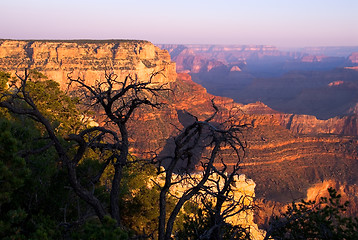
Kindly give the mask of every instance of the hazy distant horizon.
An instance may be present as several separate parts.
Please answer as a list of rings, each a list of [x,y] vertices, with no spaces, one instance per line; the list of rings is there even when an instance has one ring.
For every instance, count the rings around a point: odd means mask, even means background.
[[[353,27],[358,25],[358,16],[355,12],[358,8],[358,1],[354,0],[291,0],[255,0],[251,1],[237,0],[216,1],[212,0],[181,1],[143,0],[130,1],[126,0],[64,0],[60,1],[34,0],[2,0],[0,4],[2,11],[0,18],[0,38],[13,39],[134,39],[147,40],[154,43],[189,44],[260,45],[271,45],[283,48],[295,48],[325,46],[354,46],[358,44],[358,32]]]
[[[143,39],[115,38],[5,38],[0,36],[0,40],[29,41],[146,41],[150,42],[155,45],[189,45],[216,46],[214,45],[221,46],[270,46],[280,48],[316,48],[314,47],[321,48],[319,47],[334,48],[339,47],[341,48],[358,47],[358,42],[354,45],[318,45],[296,46],[281,46],[272,44],[268,44],[260,43],[261,44],[253,43],[209,43],[205,42],[201,43],[181,42],[154,42],[147,39]]]
[[[235,44],[215,43],[170,43],[172,42],[164,43],[158,43],[154,42],[144,39],[104,39],[76,38],[70,39],[72,38],[56,39],[51,39],[35,38],[31,39],[21,38],[0,38],[0,40],[31,41],[123,41],[121,40],[128,41],[146,41],[150,42],[155,45],[178,45],[193,46],[197,45],[206,46],[269,46],[276,47],[278,50],[283,51],[299,51],[304,49],[317,48],[326,48],[330,49],[339,48],[357,48],[357,52],[358,50],[358,43],[355,45],[346,46],[344,45],[338,46],[340,45],[332,46],[310,46],[296,47],[298,46],[286,47],[269,44],[257,44],[251,43],[243,44],[239,43]]]

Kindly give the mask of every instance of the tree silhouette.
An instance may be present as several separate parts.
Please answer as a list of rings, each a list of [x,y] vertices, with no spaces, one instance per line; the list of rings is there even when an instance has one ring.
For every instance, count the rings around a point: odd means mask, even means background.
[[[54,85],[51,81],[40,82],[31,78],[27,69],[22,76],[16,73],[17,80],[10,83],[7,90],[3,91],[0,103],[0,107],[6,108],[13,114],[25,116],[32,120],[42,128],[47,144],[39,149],[33,149],[26,154],[35,154],[54,147],[59,162],[67,171],[67,177],[71,187],[76,195],[91,207],[98,218],[104,223],[108,223],[108,215],[114,219],[117,226],[123,226],[119,203],[121,185],[124,167],[138,160],[130,158],[128,121],[132,118],[134,112],[142,106],[149,106],[155,109],[161,107],[161,94],[171,91],[162,84],[156,83],[153,78],[161,72],[153,73],[147,81],[139,80],[136,76],[128,75],[122,80],[118,80],[118,76],[112,72],[105,72],[105,80],[88,84],[84,79],[68,76],[69,82],[68,90],[76,97],[70,97],[60,92],[52,93],[42,89]],[[244,209],[237,209],[240,204],[232,198],[233,186],[239,173],[241,159],[244,157],[246,144],[242,139],[242,129],[246,127],[236,124],[233,116],[229,116],[224,120],[217,117],[219,111],[213,100],[212,103],[214,113],[206,119],[200,120],[196,117],[189,114],[192,119],[191,123],[184,127],[173,139],[174,146],[173,151],[166,155],[161,155],[149,162],[161,167],[158,173],[164,175],[164,183],[160,184],[159,205],[158,233],[159,239],[170,239],[172,234],[175,221],[180,211],[187,202],[199,196],[203,199],[210,195],[213,200],[213,208],[209,208],[208,202],[201,202],[210,213],[213,221],[208,230],[204,233],[214,239],[221,239],[222,231],[226,218]],[[77,101],[86,107],[102,114],[104,123],[100,126],[93,126],[86,124],[68,129],[59,129],[59,122],[63,121],[72,122],[88,120],[86,116],[80,118],[81,112],[73,103]],[[101,198],[93,189],[99,184],[101,179],[109,168],[114,168],[113,176],[110,180],[109,200]],[[168,198],[175,195],[171,192],[172,187],[190,180],[190,185],[177,200],[172,209],[168,209]],[[83,174],[80,170],[91,152],[98,158],[99,167],[87,174]],[[228,167],[224,160],[224,154],[230,155],[235,159],[233,165]],[[46,107],[46,103],[55,104],[58,111],[50,114]],[[200,167],[200,171],[193,174],[193,164]],[[40,90],[44,92],[41,96],[35,94],[34,89]]]
[[[239,174],[240,164],[240,160],[244,157],[246,144],[242,139],[242,129],[248,126],[236,124],[233,117],[229,117],[221,122],[214,122],[215,118],[218,113],[218,109],[212,99],[212,106],[215,111],[211,116],[204,120],[200,120],[196,117],[191,115],[192,119],[192,123],[186,126],[173,140],[174,149],[165,156],[159,157],[159,164],[166,166],[161,171],[165,178],[160,194],[159,239],[170,239],[172,234],[174,223],[177,216],[185,203],[199,195],[203,196],[201,199],[211,196],[215,203],[214,208],[210,208],[207,203],[202,202],[203,206],[212,214],[213,222],[206,234],[213,239],[221,239],[221,229],[225,224],[225,219],[236,212],[239,203],[232,198],[232,187],[236,178]],[[168,220],[166,219],[167,213],[167,206],[166,205],[168,196],[172,195],[171,188],[181,184],[188,186],[177,200],[173,210],[169,214]],[[235,160],[233,166],[229,169],[222,156],[223,153],[233,155]],[[201,168],[200,173],[194,173],[190,166],[193,162]]]

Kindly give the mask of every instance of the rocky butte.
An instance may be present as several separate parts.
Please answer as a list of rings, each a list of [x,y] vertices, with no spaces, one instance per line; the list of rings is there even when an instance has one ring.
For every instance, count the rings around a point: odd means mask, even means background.
[[[242,124],[249,124],[249,128],[243,130],[243,137],[247,144],[246,157],[242,161],[242,173],[256,182],[256,197],[275,201],[288,202],[293,199],[304,198],[309,188],[325,181],[334,180],[343,186],[351,200],[357,201],[358,165],[358,158],[357,122],[355,118],[349,119],[340,118],[324,120],[319,120],[314,117],[295,114],[284,114],[274,110],[260,102],[245,105],[236,103],[231,99],[223,97],[216,97],[208,93],[205,88],[193,82],[188,74],[184,73],[177,74],[175,70],[175,64],[171,61],[169,53],[145,41],[21,41],[1,40],[0,45],[0,69],[12,73],[25,67],[34,68],[60,83],[62,87],[66,86],[68,73],[72,72],[90,81],[103,79],[105,69],[114,69],[121,79],[128,74],[136,74],[140,80],[147,80],[151,73],[158,71],[164,72],[155,81],[161,84],[166,84],[172,90],[172,94],[162,94],[159,99],[165,104],[158,112],[150,108],[144,108],[136,112],[135,118],[130,124],[133,130],[131,136],[131,151],[138,154],[150,150],[161,150],[165,147],[169,138],[185,125],[187,111],[203,120],[214,112],[210,99],[215,98],[215,102],[221,112],[220,117],[224,119],[231,114],[235,113],[236,121]],[[227,165],[234,164],[235,159],[228,155],[225,159]]]

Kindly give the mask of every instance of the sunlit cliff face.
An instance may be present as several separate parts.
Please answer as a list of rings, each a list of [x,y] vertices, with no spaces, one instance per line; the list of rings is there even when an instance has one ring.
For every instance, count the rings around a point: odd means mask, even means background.
[[[326,197],[330,195],[328,194],[327,190],[330,186],[331,187],[335,188],[339,186],[338,185],[334,180],[324,180],[323,182],[317,183],[311,187],[307,190],[307,195],[306,200],[310,200],[315,201],[319,200],[320,197]],[[339,189],[340,188],[336,189],[339,190]]]
[[[150,43],[145,41],[116,41],[112,42],[90,41],[66,41],[62,42],[58,41],[14,41],[6,40],[0,42],[0,69],[13,73],[26,67],[38,70],[50,78],[58,81],[63,89],[67,83],[67,76],[70,72],[73,78],[81,77],[89,82],[96,80],[104,80],[104,71],[113,71],[119,75],[119,80],[124,79],[126,75],[132,74],[138,77],[138,79],[147,81],[152,73],[160,71],[163,73],[158,75],[152,80],[159,83],[176,81],[176,75],[175,64],[171,61],[170,56],[167,51],[162,50]]]

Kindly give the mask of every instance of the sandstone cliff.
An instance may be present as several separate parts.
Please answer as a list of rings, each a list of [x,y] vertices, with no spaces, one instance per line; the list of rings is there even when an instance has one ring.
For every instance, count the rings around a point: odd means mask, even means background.
[[[152,73],[158,71],[162,71],[163,75],[157,75],[154,81],[159,83],[176,81],[176,75],[175,64],[171,61],[170,56],[167,51],[160,49],[149,42],[145,41],[124,40],[102,41],[79,40],[67,41],[24,41],[2,40],[0,43],[0,70],[13,73],[17,70],[21,71],[25,67],[37,70],[60,83],[62,87],[65,87],[67,80],[67,74],[71,72],[73,77],[79,76],[88,80],[104,79],[104,70],[112,70],[120,76],[125,76],[129,74],[136,74],[139,79],[147,80]]]
[[[311,115],[295,114],[289,114],[281,113],[272,109],[263,103],[261,102],[257,102],[239,106],[241,107],[239,108],[246,114],[250,115],[255,114],[267,119],[271,118],[275,119],[276,123],[289,130],[294,133],[314,136],[317,135],[327,135],[354,136],[358,136],[358,121],[357,106],[351,109],[351,115],[347,116],[338,117],[330,118],[326,120],[317,119],[316,117]]]
[[[358,116],[356,113],[349,116],[340,117],[336,117],[325,120],[319,120],[314,116],[308,115],[286,114],[276,114],[275,117],[277,117],[280,124],[293,132],[301,134],[308,134],[312,135],[323,134],[334,134],[339,135],[358,136]]]
[[[222,97],[215,97],[215,102],[222,113],[217,117],[224,119],[229,115],[235,113],[237,122],[252,126],[242,132],[248,146],[246,156],[242,161],[242,172],[256,182],[257,196],[277,200],[286,201],[305,196],[307,189],[317,182],[327,179],[338,179],[351,185],[358,183],[356,176],[358,169],[357,157],[358,151],[357,138],[337,135],[343,134],[356,135],[357,131],[357,121],[352,118],[348,120],[343,118],[323,121],[310,116],[291,115],[278,113],[260,102],[245,105],[236,103],[231,99]],[[123,75],[130,73],[137,74],[140,79],[145,79],[154,71],[163,70],[165,77],[161,75],[157,82],[167,83],[172,90],[171,94],[161,94],[160,99],[165,105],[158,111],[148,108],[143,108],[135,113],[135,118],[129,123],[132,130],[131,141],[132,153],[142,153],[149,150],[160,150],[164,148],[168,139],[186,124],[186,111],[202,119],[212,114],[214,110],[211,105],[211,100],[214,96],[208,93],[205,88],[193,82],[188,74],[175,74],[175,64],[171,62],[168,52],[160,49],[148,42],[142,41],[110,41],[106,42],[76,41],[8,41],[2,40],[0,47],[0,69],[13,72],[18,68],[19,62],[23,62],[20,67],[32,67],[42,72],[65,86],[67,73],[74,70],[76,74],[81,74],[88,80],[102,79],[106,65]],[[224,154],[228,167],[236,161],[232,156]]]

